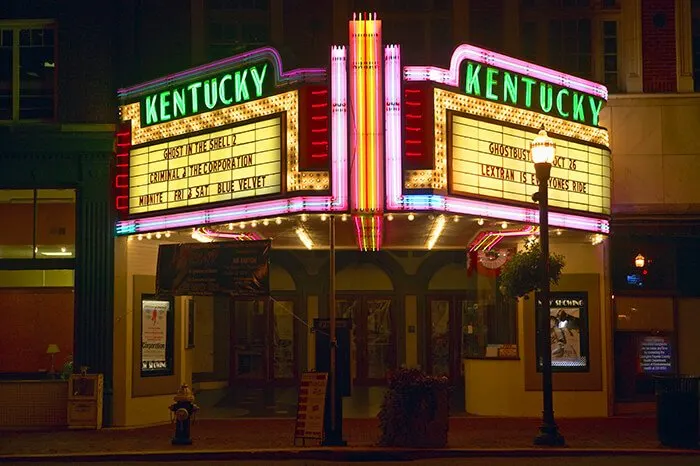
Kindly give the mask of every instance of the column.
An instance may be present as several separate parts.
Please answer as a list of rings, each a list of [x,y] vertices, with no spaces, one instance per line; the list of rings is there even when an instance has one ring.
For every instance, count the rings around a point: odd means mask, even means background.
[[[677,88],[678,92],[694,92],[693,69],[692,40],[692,19],[691,0],[675,0],[676,31],[677,81]]]
[[[643,91],[642,70],[642,54],[641,37],[642,33],[641,20],[641,0],[622,0],[622,47],[621,54],[624,59],[622,66],[622,70],[624,74],[624,90],[628,93],[640,93]]]

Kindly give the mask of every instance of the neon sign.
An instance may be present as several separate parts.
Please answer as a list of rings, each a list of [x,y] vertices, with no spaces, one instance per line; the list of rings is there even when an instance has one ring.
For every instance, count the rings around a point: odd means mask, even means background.
[[[599,116],[604,100],[600,97],[543,80],[469,60],[464,60],[461,65],[460,74],[460,87],[466,94],[517,107],[592,126],[599,126]]]
[[[140,99],[141,121],[143,127],[178,119],[260,98],[270,93],[274,86],[274,75],[271,64],[267,62],[262,62],[257,64],[227,69],[205,79],[197,79],[189,81],[174,87],[143,95]]]

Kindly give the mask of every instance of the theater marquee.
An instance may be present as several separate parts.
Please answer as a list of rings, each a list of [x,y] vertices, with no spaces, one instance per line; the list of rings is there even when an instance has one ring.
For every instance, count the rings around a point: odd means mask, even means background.
[[[176,139],[165,143],[132,149],[129,172],[129,213],[133,214],[157,211],[174,208],[281,193],[281,178],[283,144],[282,135],[282,119],[280,115],[255,122],[236,126],[223,130],[195,136]]]
[[[538,190],[538,183],[530,154],[530,145],[537,131],[511,127],[451,113],[450,134],[451,163],[450,175],[450,191],[456,194],[484,196],[507,200],[530,203],[532,194]],[[556,155],[551,172],[549,197],[550,206],[605,215],[610,215],[610,154],[607,149],[553,137],[557,146]]]

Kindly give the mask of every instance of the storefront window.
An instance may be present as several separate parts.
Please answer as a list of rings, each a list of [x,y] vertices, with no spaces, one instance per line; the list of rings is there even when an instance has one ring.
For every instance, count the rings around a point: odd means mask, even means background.
[[[0,259],[69,259],[75,257],[75,189],[39,189],[37,190],[0,190],[0,218],[12,219],[12,223],[0,230]]]

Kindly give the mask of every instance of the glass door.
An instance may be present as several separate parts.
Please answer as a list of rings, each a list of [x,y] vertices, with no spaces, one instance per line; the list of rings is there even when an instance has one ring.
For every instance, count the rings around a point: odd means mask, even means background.
[[[480,330],[483,326],[475,318],[474,311],[475,301],[471,299],[463,299],[450,296],[430,298],[428,302],[427,323],[427,328],[429,332],[427,370],[429,374],[447,376],[455,384],[463,383],[463,368],[462,361],[467,355],[474,356],[474,349],[478,344]]]
[[[273,319],[272,323],[273,327],[272,372],[273,378],[278,381],[283,380],[291,381],[296,379],[297,372],[295,355],[296,351],[294,310],[294,302],[289,300],[285,301],[274,300],[273,303]]]
[[[236,300],[231,302],[232,313],[231,318],[231,365],[230,378],[236,382],[265,382],[268,378],[268,348],[269,344],[268,337],[267,300],[260,300],[240,301]]]
[[[270,381],[281,384],[294,383],[297,377],[296,340],[296,329],[294,316],[295,306],[292,300],[263,299],[259,300],[231,301],[232,312],[231,317],[231,359],[230,378],[232,382],[256,384],[265,384]]]
[[[368,296],[350,297],[339,296],[336,301],[337,317],[342,318],[351,318],[353,323],[351,355],[351,370],[354,383],[362,385],[382,384],[386,383],[387,373],[396,367],[396,340],[395,321],[392,309],[392,299],[388,297],[372,297]]]

